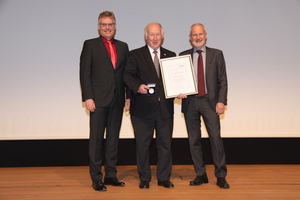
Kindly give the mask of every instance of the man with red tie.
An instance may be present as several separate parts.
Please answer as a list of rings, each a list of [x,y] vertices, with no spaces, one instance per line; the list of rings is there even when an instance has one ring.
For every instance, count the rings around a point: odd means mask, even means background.
[[[124,105],[127,111],[129,108],[130,100],[125,98],[125,86],[123,80],[123,73],[126,63],[129,50],[127,44],[114,38],[116,31],[116,21],[114,13],[109,11],[104,11],[99,15],[98,22],[98,29],[100,37],[87,40],[84,43],[80,59],[80,81],[82,92],[82,101],[85,102],[86,109],[90,111],[90,127],[89,150],[90,173],[93,184],[93,189],[100,191],[107,191],[106,185],[123,186],[126,184],[118,180],[116,176],[117,172],[116,168],[119,137]],[[105,175],[104,180],[101,170],[103,165],[105,169]],[[106,131],[106,139],[104,145],[104,134]]]
[[[191,55],[198,84],[198,95],[188,95],[182,94],[178,95],[178,98],[182,99],[182,111],[184,115],[187,128],[191,155],[197,176],[194,180],[189,183],[193,186],[208,183],[205,164],[203,160],[203,155],[201,141],[201,116],[203,119],[208,133],[215,169],[215,175],[217,178],[217,185],[221,188],[229,188],[229,185],[226,180],[227,171],[224,148],[222,139],[220,135],[220,121],[219,116],[225,112],[225,106],[227,103],[227,79],[225,62],[223,54],[221,50],[206,47],[207,35],[205,28],[202,24],[192,24],[190,31],[190,41],[194,48],[182,52],[178,55]]]

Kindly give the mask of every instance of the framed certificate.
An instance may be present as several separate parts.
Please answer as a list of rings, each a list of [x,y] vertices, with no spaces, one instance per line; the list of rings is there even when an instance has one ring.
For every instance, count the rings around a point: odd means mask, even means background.
[[[180,56],[162,59],[160,61],[160,69],[161,71],[165,94],[166,98],[171,98],[176,97],[181,93],[189,95],[192,94],[196,94],[198,93],[197,84],[195,77],[194,70],[191,58],[191,55],[182,55],[184,56]]]

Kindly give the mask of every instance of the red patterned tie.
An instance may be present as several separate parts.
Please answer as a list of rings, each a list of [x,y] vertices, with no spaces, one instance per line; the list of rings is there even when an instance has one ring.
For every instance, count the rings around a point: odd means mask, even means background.
[[[107,40],[108,44],[109,44],[110,54],[111,60],[114,68],[116,68],[116,60],[117,62],[116,56],[116,52],[115,52],[113,47],[112,42],[111,40]]]
[[[201,52],[202,54],[202,50],[197,50],[198,55],[199,53],[198,62],[198,96],[205,96],[205,90],[204,77],[203,62]]]

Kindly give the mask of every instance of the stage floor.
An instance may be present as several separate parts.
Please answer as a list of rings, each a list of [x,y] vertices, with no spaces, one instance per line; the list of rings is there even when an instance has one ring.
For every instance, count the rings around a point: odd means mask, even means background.
[[[300,165],[228,165],[228,171],[227,180],[230,185],[230,189],[222,189],[216,186],[216,179],[213,173],[214,168],[211,164],[207,166],[207,172],[209,179],[209,183],[198,186],[189,186],[189,182],[195,178],[195,173],[192,165],[174,165],[172,173],[171,180],[175,186],[172,190],[157,185],[156,174],[156,166],[151,166],[152,170],[152,180],[150,183],[150,189],[139,189],[139,180],[136,166],[117,166],[119,180],[126,183],[126,187],[121,187],[107,186],[107,192],[99,192],[92,189],[88,170],[88,166],[58,167],[40,167],[0,168],[0,200],[88,200],[97,199],[114,200],[119,199],[154,200],[158,199],[163,200],[190,200],[199,199],[204,200],[208,199],[213,200],[267,200],[265,199],[279,200],[300,199]]]

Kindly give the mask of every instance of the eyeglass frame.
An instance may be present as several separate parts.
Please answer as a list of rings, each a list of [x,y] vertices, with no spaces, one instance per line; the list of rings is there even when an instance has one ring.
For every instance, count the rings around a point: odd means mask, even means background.
[[[116,25],[116,23],[115,23],[100,23],[98,24],[102,27],[107,27],[105,26],[112,27]]]

